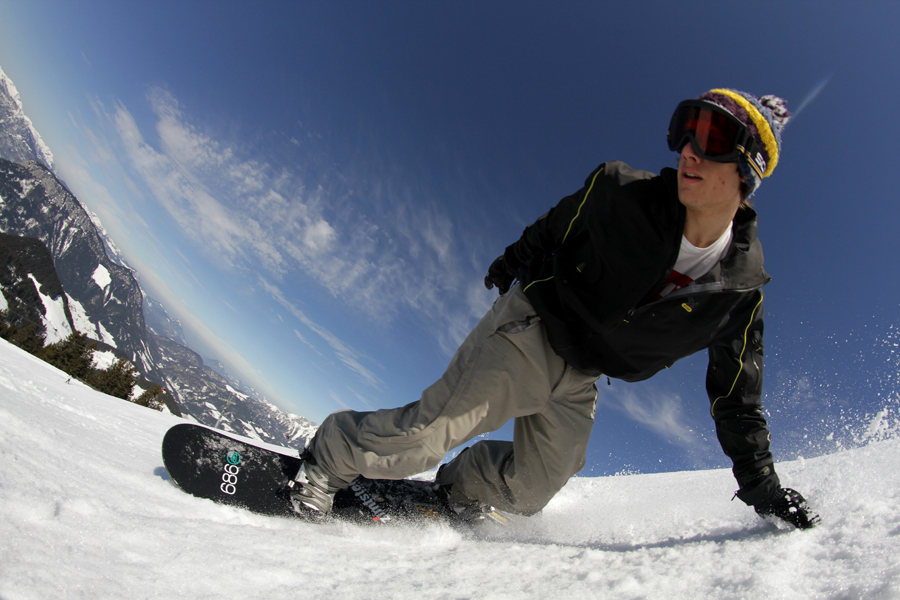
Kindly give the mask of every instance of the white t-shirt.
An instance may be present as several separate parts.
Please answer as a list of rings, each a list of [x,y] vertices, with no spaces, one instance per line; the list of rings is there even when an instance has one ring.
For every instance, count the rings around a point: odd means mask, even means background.
[[[660,299],[674,291],[684,287],[705,274],[724,257],[731,243],[733,234],[730,226],[722,236],[707,248],[699,248],[691,244],[683,235],[678,257],[675,265],[665,284],[655,299]]]

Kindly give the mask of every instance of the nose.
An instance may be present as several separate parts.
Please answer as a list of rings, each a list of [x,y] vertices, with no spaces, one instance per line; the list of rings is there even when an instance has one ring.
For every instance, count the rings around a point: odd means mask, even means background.
[[[691,160],[699,163],[701,160],[694,150],[691,142],[687,142],[683,147],[681,151],[681,158],[684,160]]]

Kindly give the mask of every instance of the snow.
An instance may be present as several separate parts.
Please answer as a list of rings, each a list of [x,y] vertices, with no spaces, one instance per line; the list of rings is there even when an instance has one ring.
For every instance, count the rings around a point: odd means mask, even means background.
[[[67,294],[68,303],[74,326],[77,331],[86,335],[92,339],[97,339],[97,329],[91,321],[87,313],[82,304]]]
[[[237,396],[239,398],[244,401],[251,401],[250,397],[236,390],[230,385],[226,383],[226,390],[233,395]]]
[[[40,293],[41,285],[32,274],[28,275],[35,287],[45,309],[45,313],[42,318],[46,334],[46,344],[54,344],[67,338],[71,335],[72,331],[65,313],[65,306],[63,297],[59,296],[55,299]]]
[[[101,370],[106,370],[116,362],[118,358],[112,351],[101,351],[95,350],[92,354],[93,361],[92,364],[94,369]]]
[[[102,323],[98,322],[97,325],[97,330],[99,334],[101,341],[108,345],[117,349],[117,345],[115,339],[105,328]]]
[[[458,598],[514,599],[531,598],[725,598],[900,598],[900,472],[896,467],[900,441],[894,436],[833,455],[777,465],[785,483],[802,491],[821,514],[824,524],[812,531],[796,531],[761,520],[739,501],[730,501],[735,485],[729,470],[573,479],[538,517],[516,519],[509,528],[463,533],[440,524],[369,527],[338,523],[317,526],[293,519],[263,517],[191,497],[174,487],[161,464],[160,445],[165,430],[182,420],[97,393],[7,343],[0,340],[0,596],[6,600],[82,598],[389,598],[393,599]],[[877,427],[889,427],[885,413]]]
[[[99,264],[92,274],[92,278],[95,282],[100,288],[105,290],[110,284],[112,280],[109,271],[101,264]]]

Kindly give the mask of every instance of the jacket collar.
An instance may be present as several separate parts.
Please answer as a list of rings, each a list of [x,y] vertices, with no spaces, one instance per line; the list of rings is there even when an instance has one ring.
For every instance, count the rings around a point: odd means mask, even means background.
[[[762,246],[757,237],[758,225],[758,217],[756,211],[747,206],[738,210],[732,225],[733,239],[725,258],[716,265],[706,274],[685,288],[698,287],[696,288],[742,291],[760,288],[772,279],[765,271],[763,265],[764,259]]]

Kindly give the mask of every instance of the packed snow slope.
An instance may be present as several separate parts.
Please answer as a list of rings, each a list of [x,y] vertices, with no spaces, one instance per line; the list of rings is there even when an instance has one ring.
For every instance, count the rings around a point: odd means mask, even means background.
[[[802,491],[821,514],[824,524],[812,531],[793,531],[762,520],[732,496],[735,484],[728,470],[573,479],[540,516],[515,521],[509,528],[464,534],[441,524],[391,526],[315,525],[292,519],[263,517],[185,495],[170,482],[161,463],[160,446],[164,431],[181,420],[92,391],[20,350],[0,340],[0,597],[4,600],[71,598],[264,598],[268,599],[579,598],[899,598],[900,592],[900,472],[896,465],[900,442],[892,438],[830,456],[778,465],[784,482]]]

